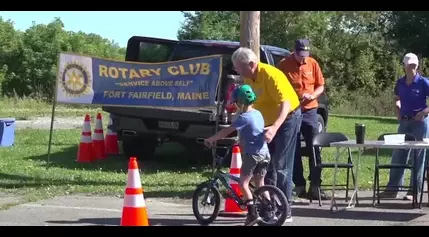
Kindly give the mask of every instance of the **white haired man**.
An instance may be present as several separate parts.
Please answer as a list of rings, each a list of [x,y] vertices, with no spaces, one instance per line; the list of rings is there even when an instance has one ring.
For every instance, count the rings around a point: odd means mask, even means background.
[[[292,222],[291,208],[293,183],[292,180],[297,134],[298,135],[301,124],[302,118],[299,99],[294,89],[283,72],[271,65],[260,62],[254,52],[250,48],[241,47],[234,52],[232,56],[232,60],[235,69],[244,79],[244,83],[250,85],[256,93],[257,97],[253,107],[261,112],[265,121],[265,138],[268,143],[268,145],[272,159],[269,166],[265,183],[275,185],[284,192],[289,202],[288,215],[286,222]]]

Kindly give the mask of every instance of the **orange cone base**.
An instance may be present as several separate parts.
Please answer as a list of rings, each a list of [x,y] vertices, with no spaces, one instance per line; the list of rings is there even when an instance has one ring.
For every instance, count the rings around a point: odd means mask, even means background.
[[[149,226],[148,219],[147,210],[146,208],[142,208],[124,207],[122,213],[121,226]]]
[[[76,161],[80,163],[85,163],[95,161],[95,156],[93,152],[93,148],[92,143],[82,143],[79,145],[77,157]]]
[[[247,210],[242,210],[239,206],[232,198],[229,198],[225,200],[225,209],[219,213],[219,216],[226,217],[241,217],[247,215]],[[242,196],[242,194],[238,184],[231,184],[231,187],[236,194],[240,196]]]
[[[106,154],[104,145],[104,141],[102,140],[94,140],[93,143],[94,151],[96,159],[105,159],[107,157]]]
[[[116,136],[106,136],[105,143],[105,152],[108,154],[119,154],[119,149],[118,145],[117,138]]]
[[[242,217],[247,215],[247,210],[243,210],[237,205],[233,199],[226,199],[225,202],[225,210],[219,212],[219,216],[224,217]]]
[[[238,213],[236,212],[230,212],[220,211],[218,215],[218,216],[223,217],[240,217],[238,218],[246,217],[247,215],[247,211],[243,211]]]

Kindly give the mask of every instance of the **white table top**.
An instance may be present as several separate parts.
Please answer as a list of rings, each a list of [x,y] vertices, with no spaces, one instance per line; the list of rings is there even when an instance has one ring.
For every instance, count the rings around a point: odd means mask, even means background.
[[[335,142],[329,144],[333,147],[340,147],[361,148],[380,148],[401,149],[429,149],[429,143],[428,143],[421,141],[407,141],[403,143],[393,144],[387,144],[383,141],[371,140],[365,140],[364,144],[356,144],[356,140],[347,140],[349,141]]]

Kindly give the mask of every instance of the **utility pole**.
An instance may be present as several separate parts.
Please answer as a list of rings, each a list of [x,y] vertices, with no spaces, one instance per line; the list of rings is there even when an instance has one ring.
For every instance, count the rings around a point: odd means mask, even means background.
[[[241,11],[240,14],[240,47],[247,47],[253,50],[257,56],[259,61],[260,55],[260,11]]]

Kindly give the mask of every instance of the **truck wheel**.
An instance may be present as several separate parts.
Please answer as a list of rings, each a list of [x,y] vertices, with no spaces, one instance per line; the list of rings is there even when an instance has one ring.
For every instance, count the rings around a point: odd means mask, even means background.
[[[320,133],[325,132],[325,123],[323,118],[319,113],[318,116],[318,132]]]
[[[124,136],[123,139],[122,145],[124,154],[128,157],[136,157],[140,160],[147,160],[152,158],[155,154],[157,143],[156,139],[145,138]]]

